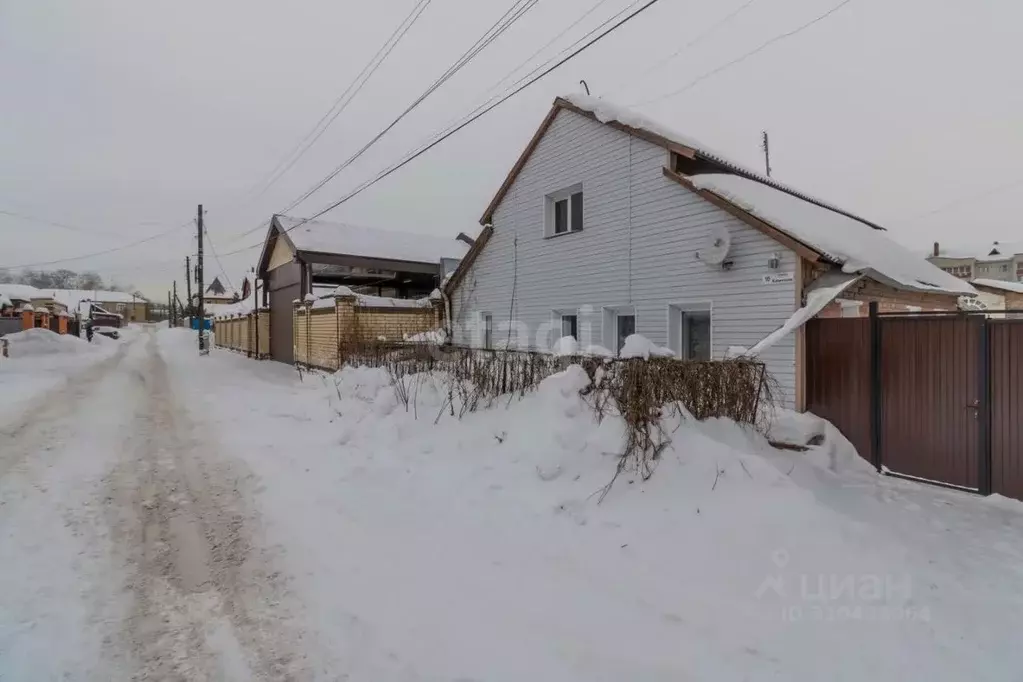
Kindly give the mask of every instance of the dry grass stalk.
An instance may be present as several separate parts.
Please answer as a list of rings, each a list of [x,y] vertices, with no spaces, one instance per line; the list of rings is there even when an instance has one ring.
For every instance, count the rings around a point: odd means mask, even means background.
[[[627,425],[626,439],[613,480],[601,491],[602,500],[619,474],[630,469],[645,479],[652,475],[658,459],[672,441],[662,426],[664,416],[688,413],[698,420],[722,416],[738,423],[762,428],[766,413],[764,407],[773,404],[774,384],[762,363],[740,360],[698,362],[661,358],[647,360],[582,357],[561,357],[532,351],[496,350],[402,342],[359,340],[343,343],[339,348],[340,365],[376,367],[387,370],[399,400],[408,408],[412,383],[420,375],[429,374],[442,379],[448,396],[437,418],[446,410],[458,417],[492,405],[500,396],[521,397],[538,386],[545,379],[572,364],[582,365],[592,383],[582,392],[600,420],[610,414],[619,415]]]

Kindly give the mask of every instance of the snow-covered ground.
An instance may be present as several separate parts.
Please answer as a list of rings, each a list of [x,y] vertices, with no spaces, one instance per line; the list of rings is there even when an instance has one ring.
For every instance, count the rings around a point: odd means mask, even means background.
[[[0,547],[0,679],[295,679],[512,681],[1013,679],[1023,667],[1018,633],[1023,625],[1023,505],[879,477],[850,453],[837,433],[808,453],[774,450],[763,437],[723,421],[672,423],[673,443],[648,482],[624,474],[599,505],[599,492],[614,473],[622,426],[613,418],[598,424],[578,392],[586,377],[577,367],[548,380],[537,393],[456,420],[445,412],[439,387],[419,383],[407,410],[379,370],[346,370],[331,378],[218,350],[200,359],[191,333],[173,328],[126,343],[116,358],[18,432],[0,434]],[[810,420],[785,417],[774,437],[820,428]]]
[[[16,413],[32,408],[36,398],[67,384],[70,378],[117,354],[120,344],[105,337],[95,337],[93,343],[68,335],[59,335],[46,329],[36,328],[4,336],[9,345],[9,357],[0,357],[0,422]],[[138,335],[140,329],[136,324],[123,329],[123,341],[127,341]]]

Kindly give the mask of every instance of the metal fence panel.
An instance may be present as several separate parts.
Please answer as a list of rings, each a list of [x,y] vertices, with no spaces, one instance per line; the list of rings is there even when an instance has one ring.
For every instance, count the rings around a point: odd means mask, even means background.
[[[991,487],[993,492],[1023,500],[1023,320],[991,320],[989,324],[990,355],[991,435]]]

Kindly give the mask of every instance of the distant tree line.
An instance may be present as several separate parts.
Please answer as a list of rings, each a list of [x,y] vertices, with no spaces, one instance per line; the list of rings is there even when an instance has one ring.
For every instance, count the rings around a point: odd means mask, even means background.
[[[33,270],[29,269],[16,272],[0,270],[0,284],[9,283],[30,285],[43,290],[48,289],[71,289],[121,291],[131,293],[134,287],[130,285],[120,285],[114,282],[105,282],[99,274],[94,272],[78,272],[66,269],[48,270]]]

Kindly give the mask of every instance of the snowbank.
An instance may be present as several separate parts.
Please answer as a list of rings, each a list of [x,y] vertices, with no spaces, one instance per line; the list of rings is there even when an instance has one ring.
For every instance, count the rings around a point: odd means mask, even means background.
[[[90,352],[90,347],[87,342],[72,335],[61,335],[44,328],[34,328],[4,336],[9,345],[9,353],[12,358],[64,354],[77,354]]]
[[[580,352],[578,341],[572,336],[564,336],[555,341],[550,351],[555,355],[560,356],[577,356]]]
[[[441,329],[436,329],[414,334],[405,334],[404,340],[411,343],[423,343],[439,345],[443,345],[446,341],[447,336],[445,330]]]
[[[669,348],[658,346],[642,335],[634,334],[627,337],[619,355],[622,358],[636,358],[649,359],[651,356],[656,357],[674,357],[674,352]]]

